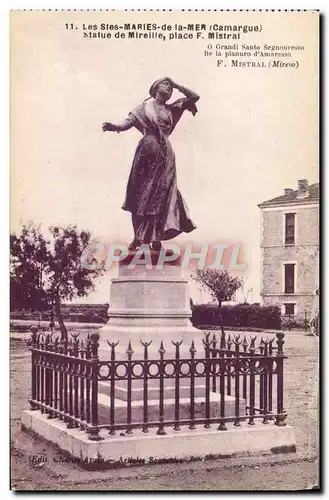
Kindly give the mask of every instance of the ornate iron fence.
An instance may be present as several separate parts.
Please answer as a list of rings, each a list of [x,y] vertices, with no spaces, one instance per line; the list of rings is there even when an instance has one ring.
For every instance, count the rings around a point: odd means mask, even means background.
[[[150,343],[141,342],[143,354],[136,359],[130,342],[125,356],[117,357],[117,343],[110,343],[110,360],[99,360],[99,333],[94,333],[81,342],[76,334],[72,334],[72,339],[62,342],[52,334],[45,334],[33,326],[30,345],[32,360],[32,391],[30,405],[32,410],[39,410],[50,418],[59,418],[70,428],[79,428],[88,432],[90,440],[102,439],[99,434],[102,429],[108,430],[110,435],[115,435],[117,430],[131,434],[137,427],[147,434],[150,428],[156,428],[157,435],[165,435],[168,428],[178,431],[184,426],[192,430],[201,425],[208,428],[214,425],[221,431],[226,431],[228,421],[238,428],[242,421],[251,426],[259,419],[265,425],[272,420],[276,426],[284,426],[286,418],[283,402],[284,334],[280,332],[270,339],[262,338],[256,347],[256,337],[227,336],[222,328],[218,339],[216,333],[204,335],[202,357],[192,341],[187,355],[182,353],[182,342],[173,342],[173,355],[168,357],[162,341],[156,358],[150,355]],[[137,419],[133,416],[133,385],[137,383],[143,397],[138,404],[142,417]],[[157,384],[157,417],[150,421],[150,391],[154,391],[154,384]],[[172,417],[165,417],[165,410],[169,400],[166,396],[166,383],[173,383],[174,397],[171,401]],[[108,387],[106,408],[99,401],[100,381]],[[186,391],[186,382],[188,386],[187,406],[188,416],[182,416],[182,390]],[[125,384],[126,399],[118,405],[117,389],[120,384]],[[196,390],[202,393],[202,415],[197,415]],[[232,411],[227,415],[228,403]],[[217,399],[213,400],[214,392]]]
[[[306,331],[310,329],[310,320],[312,317],[311,312],[305,309],[297,318],[294,314],[281,314],[281,329],[285,329],[289,331],[293,329],[303,329]]]

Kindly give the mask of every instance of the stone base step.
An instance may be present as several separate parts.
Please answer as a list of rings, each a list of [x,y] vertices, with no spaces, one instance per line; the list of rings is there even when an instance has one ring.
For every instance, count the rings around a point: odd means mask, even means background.
[[[110,415],[110,400],[107,395],[99,393],[98,397],[99,409],[99,415],[100,423],[105,424],[109,423]],[[116,398],[115,403],[115,423],[127,423],[127,402]],[[220,395],[216,393],[210,393],[210,418],[220,418]],[[159,420],[159,399],[150,399],[148,402],[148,422],[154,422]],[[143,401],[136,400],[132,402],[132,422],[138,423],[143,421]],[[175,399],[169,398],[164,401],[164,420],[175,420]],[[190,398],[181,398],[179,405],[179,419],[184,420],[190,418]],[[195,397],[194,403],[194,408],[195,418],[205,418],[205,399],[203,395],[202,397]],[[225,417],[233,417],[235,414],[235,398],[230,396],[226,396],[225,401]],[[239,412],[240,416],[246,415],[246,404],[245,400],[239,399]]]
[[[131,465],[178,461],[196,459],[240,457],[263,454],[296,452],[296,440],[294,428],[288,425],[280,428],[272,423],[265,425],[257,421],[253,427],[244,422],[239,428],[229,423],[226,431],[220,431],[214,426],[208,429],[199,426],[194,430],[190,430],[185,427],[179,432],[166,428],[166,435],[157,435],[155,428],[146,434],[138,429],[131,435],[126,434],[122,436],[118,433],[112,437],[105,429],[100,432],[101,441],[90,441],[86,433],[76,428],[68,429],[63,421],[56,419],[48,420],[46,415],[37,411],[23,410],[21,418],[23,429],[52,442],[72,457],[76,458],[83,467],[89,469],[112,468],[114,464]]]
[[[132,401],[143,400],[144,395],[143,380],[136,380],[132,382],[131,397]],[[124,401],[128,400],[127,380],[119,380],[115,382],[115,397]],[[171,379],[164,379],[164,399],[175,399],[175,381]],[[155,399],[159,400],[159,380],[151,379],[148,382],[148,399]],[[203,397],[205,400],[206,394],[205,378],[199,378],[195,380],[194,393],[195,391],[195,397]],[[179,398],[190,398],[190,379],[181,379],[179,389]],[[108,381],[98,383],[98,392],[106,395],[110,397],[111,383]],[[216,385],[217,389],[216,391],[212,391],[212,380],[210,383],[210,392],[215,392],[219,393],[219,380]],[[225,397],[227,397],[227,389],[225,385]]]
[[[128,400],[127,381],[117,381],[115,385],[115,398],[126,401]],[[143,400],[144,389],[142,381],[135,381],[140,383],[133,383],[131,394],[132,401]],[[164,380],[164,399],[175,399],[175,388],[174,381],[170,380]],[[157,379],[156,384],[150,384],[148,388],[148,399],[159,400],[159,382]],[[179,392],[180,398],[190,398],[190,383],[186,380],[180,385]],[[110,396],[110,388],[111,390],[110,382],[99,382],[99,393]],[[205,385],[199,384],[195,386],[195,397],[205,397],[206,392]]]

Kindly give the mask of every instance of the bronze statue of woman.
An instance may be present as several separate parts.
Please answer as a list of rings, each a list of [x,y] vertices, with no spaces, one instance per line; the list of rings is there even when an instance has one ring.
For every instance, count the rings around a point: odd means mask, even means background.
[[[112,131],[119,132],[128,130],[134,126],[142,133],[143,137],[138,144],[136,150],[128,182],[123,209],[131,212],[134,232],[134,239],[128,249],[134,250],[144,243],[150,244],[154,250],[160,250],[162,241],[171,239],[183,232],[189,233],[196,227],[189,217],[187,206],[177,186],[175,155],[168,138],[186,109],[194,115],[198,112],[195,104],[200,98],[195,92],[175,83],[172,79],[165,77],[154,82],[149,91],[150,97],[129,113],[128,117],[121,124],[103,123],[103,131]],[[174,87],[186,96],[170,104],[166,103],[171,97]]]

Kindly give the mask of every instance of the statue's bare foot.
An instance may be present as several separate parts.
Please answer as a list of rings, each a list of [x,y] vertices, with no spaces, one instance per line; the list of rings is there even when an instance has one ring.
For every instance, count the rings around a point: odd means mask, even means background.
[[[134,239],[130,244],[128,247],[128,250],[137,250],[141,245],[141,241],[138,239],[134,238]]]

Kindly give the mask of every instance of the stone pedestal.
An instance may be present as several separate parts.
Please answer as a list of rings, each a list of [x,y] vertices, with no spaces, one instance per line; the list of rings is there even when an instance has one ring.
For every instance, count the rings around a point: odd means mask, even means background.
[[[152,262],[152,268],[141,263],[131,267],[133,253],[123,261],[119,262],[118,277],[112,279],[110,295],[109,318],[108,324],[99,330],[101,356],[104,356],[109,348],[107,342],[120,342],[117,348],[117,352],[122,352],[127,348],[130,341],[135,354],[143,350],[140,341],[147,342],[153,341],[148,351],[154,353],[158,357],[158,350],[162,341],[167,352],[172,354],[174,349],[171,341],[183,340],[184,349],[194,340],[201,349],[203,333],[192,326],[190,303],[188,289],[188,280],[182,276],[181,264],[179,259],[166,263],[159,269],[157,267],[159,252],[151,252]]]
[[[172,342],[183,341],[180,347],[180,357],[190,359],[191,355],[189,351],[193,340],[196,349],[195,358],[203,358],[205,353],[202,341],[205,333],[193,327],[191,320],[190,300],[188,290],[188,281],[182,274],[180,258],[158,267],[159,252],[151,252],[152,266],[141,264],[132,266],[134,253],[119,264],[118,277],[112,279],[110,296],[109,319],[108,324],[100,329],[100,359],[107,360],[111,359],[111,350],[108,342],[119,342],[115,349],[116,359],[127,359],[127,348],[130,341],[133,352],[132,360],[143,360],[144,348],[141,342],[152,342],[148,347],[148,359],[160,360],[160,356],[158,351],[162,341],[165,350],[164,359],[173,359],[175,355],[175,347]],[[131,396],[133,403],[133,419],[139,417],[142,411],[143,399],[143,380],[133,380]],[[151,422],[153,409],[155,412],[153,420],[158,419],[159,393],[159,380],[150,379],[148,396]],[[173,417],[175,391],[173,379],[166,379],[164,383],[165,415]],[[180,405],[182,415],[189,415],[190,380],[188,376],[180,380]],[[119,380],[115,384],[116,411],[122,407],[123,422],[127,401],[127,381]],[[205,388],[205,378],[196,378],[195,383],[196,408],[204,414]],[[99,382],[99,403],[106,408],[109,404],[110,382]],[[210,410],[213,415],[219,415],[220,399],[219,394],[211,393]],[[226,395],[226,416],[234,415],[234,398]],[[240,405],[242,410],[245,403],[242,399]]]

